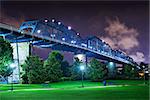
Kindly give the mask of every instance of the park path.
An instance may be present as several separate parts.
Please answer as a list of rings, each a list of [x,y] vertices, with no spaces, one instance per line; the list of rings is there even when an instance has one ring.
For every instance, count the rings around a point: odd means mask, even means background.
[[[12,91],[31,91],[44,90],[65,90],[74,89],[72,88],[36,88],[34,89],[22,89],[14,90]],[[98,86],[84,87],[78,87],[75,89],[79,88],[77,89],[81,88],[79,89],[86,88],[103,88],[116,87],[120,87],[129,86],[133,86],[131,85],[111,85],[107,86]],[[7,90],[9,91],[0,91],[1,92],[11,92],[12,90]],[[137,84],[140,86],[145,85],[143,84]]]
[[[37,90],[68,90],[73,88],[36,88],[36,89],[18,89],[18,90],[13,90],[13,91],[37,91]],[[91,86],[91,87],[78,87],[78,88],[108,88],[108,87],[121,87],[126,85],[111,85],[111,86]],[[10,92],[11,90],[8,90]],[[127,85],[126,86],[127,86]]]

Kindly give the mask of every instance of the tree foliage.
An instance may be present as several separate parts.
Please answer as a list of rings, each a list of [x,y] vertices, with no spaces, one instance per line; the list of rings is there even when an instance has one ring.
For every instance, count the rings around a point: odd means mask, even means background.
[[[6,77],[10,75],[12,71],[10,67],[9,66],[10,62],[11,64],[13,60],[13,56],[12,52],[13,54],[13,50],[9,42],[6,41],[2,38],[0,38],[0,75],[3,75],[1,76]]]
[[[106,77],[107,69],[106,71],[106,66],[98,61],[99,60],[93,59],[90,61],[89,72],[89,78],[93,81],[101,81],[105,79]]]
[[[63,77],[70,77],[71,74],[70,70],[70,66],[68,62],[67,61],[63,61],[61,65],[61,69],[62,71]]]
[[[63,55],[56,51],[55,51],[51,52],[51,53],[48,58],[44,63],[44,68],[47,75],[45,76],[46,80],[46,81],[55,82],[56,82],[60,80],[62,76],[61,64],[63,60]]]
[[[126,64],[123,69],[123,74],[126,79],[134,79],[138,76],[138,72],[133,66]]]
[[[31,84],[43,83],[45,79],[44,80],[45,75],[44,77],[43,61],[37,56],[29,56],[25,61],[25,62],[22,66],[24,73],[24,75],[22,76],[24,83],[33,83]]]

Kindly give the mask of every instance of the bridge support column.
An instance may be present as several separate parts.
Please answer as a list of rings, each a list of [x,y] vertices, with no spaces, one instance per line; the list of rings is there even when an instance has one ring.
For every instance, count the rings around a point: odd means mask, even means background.
[[[86,62],[86,55],[84,54],[78,54],[74,55],[74,58],[78,58],[79,60],[80,61],[84,63]]]
[[[20,84],[20,71],[19,58],[19,52],[17,39],[16,37],[16,49],[17,59],[18,71],[19,82]]]
[[[33,43],[32,45],[33,41],[30,41],[29,44],[29,55],[32,55],[33,51]]]
[[[82,62],[84,65],[86,69],[88,66],[88,58],[86,54],[77,54],[75,55],[74,56],[74,62],[76,57],[77,58],[78,58],[80,62]]]

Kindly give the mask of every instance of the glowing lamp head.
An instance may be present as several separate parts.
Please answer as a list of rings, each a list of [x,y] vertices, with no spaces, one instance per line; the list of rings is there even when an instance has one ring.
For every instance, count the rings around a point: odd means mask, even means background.
[[[80,70],[82,71],[86,68],[83,66],[84,65],[80,66]]]
[[[37,33],[40,33],[41,31],[42,30],[37,30]]]
[[[68,30],[71,30],[71,26],[68,26]]]
[[[145,73],[149,73],[149,71],[145,71]]]
[[[114,63],[113,62],[109,62],[109,66],[112,67],[114,66]]]
[[[144,64],[142,67],[145,68]]]
[[[24,33],[22,30],[21,33]]]

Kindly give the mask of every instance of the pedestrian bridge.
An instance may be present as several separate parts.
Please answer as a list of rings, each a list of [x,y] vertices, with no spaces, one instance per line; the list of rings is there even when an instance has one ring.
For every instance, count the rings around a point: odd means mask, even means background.
[[[35,20],[31,21],[23,22],[19,29],[10,25],[4,24],[5,23],[0,23],[0,36],[9,41],[13,43],[24,42],[30,42],[31,45],[35,45],[40,47],[43,48],[51,48],[54,50],[58,50],[72,52],[76,54],[80,53],[84,54],[88,57],[94,57],[99,59],[109,61],[107,62],[113,61],[111,62],[130,64],[134,66],[134,65],[138,65],[134,62],[132,58],[127,55],[123,52],[119,50],[113,50],[109,45],[109,44],[100,39],[95,36],[91,36],[86,39],[82,39],[80,36],[80,34],[73,29],[72,28],[71,26],[66,26],[62,23],[53,19],[50,20],[46,19],[41,19],[39,20]]]

